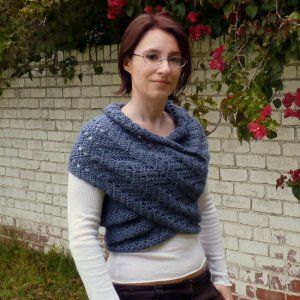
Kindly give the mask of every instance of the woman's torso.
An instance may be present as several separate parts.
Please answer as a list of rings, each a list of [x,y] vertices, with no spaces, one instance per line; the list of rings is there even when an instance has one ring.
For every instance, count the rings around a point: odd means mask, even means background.
[[[198,234],[176,234],[174,237],[158,245],[133,253],[117,253],[111,252],[107,261],[107,264],[111,278],[114,283],[126,284],[152,282],[171,280],[178,278],[180,278],[199,270],[204,266],[206,260],[204,252],[200,242]]]

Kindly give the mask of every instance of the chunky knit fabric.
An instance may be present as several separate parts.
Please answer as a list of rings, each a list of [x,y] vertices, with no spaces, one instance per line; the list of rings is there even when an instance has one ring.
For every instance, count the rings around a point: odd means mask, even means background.
[[[200,219],[197,200],[203,191],[207,177],[209,156],[206,137],[199,123],[184,110],[168,101],[165,109],[173,118],[177,127],[168,137],[161,137],[141,127],[126,116],[121,110],[124,104],[116,103],[109,105],[101,116],[95,118],[83,127],[71,152],[69,163],[69,171],[76,176],[106,192],[101,217],[101,225],[106,227],[105,239],[108,250],[115,252],[132,252],[156,245],[173,236],[178,232],[195,234],[200,231],[199,223]]]

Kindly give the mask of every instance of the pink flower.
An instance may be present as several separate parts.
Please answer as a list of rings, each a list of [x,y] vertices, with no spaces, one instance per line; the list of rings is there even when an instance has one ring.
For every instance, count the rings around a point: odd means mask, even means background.
[[[212,50],[210,54],[212,57],[212,59],[220,59],[222,58],[222,54],[224,49],[224,44],[223,44],[218,48],[216,48],[213,52]]]
[[[248,125],[248,129],[252,134],[255,139],[261,139],[265,137],[267,132],[265,127],[264,126],[259,124],[259,123],[254,122],[250,122]]]
[[[200,14],[201,13],[197,12],[190,11],[187,17],[185,18],[189,21],[193,23],[196,22],[197,22],[198,18],[200,15]]]
[[[159,12],[163,11],[163,6],[159,5],[158,4],[155,8],[157,12]]]
[[[211,33],[211,29],[209,25],[197,24],[199,25],[190,26],[189,29],[189,33],[190,37],[194,40],[199,40],[202,36],[204,34],[209,35]]]
[[[225,67],[225,64],[223,60],[222,55],[224,49],[224,45],[222,45],[218,48],[217,48],[213,51],[210,54],[212,58],[209,62],[210,69],[215,69],[221,71],[221,72],[224,71]]]
[[[153,12],[153,8],[150,6],[146,6],[143,11],[148,14],[152,14]]]
[[[221,71],[221,72],[224,71],[225,67],[224,61],[221,59],[217,59],[219,60],[210,60],[209,63],[210,69],[215,69]]]
[[[267,105],[269,106],[265,106],[261,112],[260,115],[260,120],[263,121],[267,118],[266,117],[271,115],[272,113],[272,109],[271,105]]]
[[[294,100],[294,96],[289,92],[284,95],[284,100],[283,98],[282,102],[285,107],[289,107],[293,104]]]

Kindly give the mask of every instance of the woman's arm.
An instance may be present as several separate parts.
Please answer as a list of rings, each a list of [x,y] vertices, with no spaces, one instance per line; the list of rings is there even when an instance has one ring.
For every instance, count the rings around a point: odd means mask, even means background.
[[[120,300],[113,286],[106,264],[103,253],[100,247],[98,237],[98,231],[100,224],[100,219],[104,196],[104,192],[84,181],[69,173],[68,186],[68,224],[70,248],[73,257],[78,271],[84,284],[87,293],[90,300]]]
[[[208,189],[208,185],[206,183],[205,189],[198,202],[201,216],[201,221],[200,223],[201,231],[199,235],[200,241],[205,253],[207,260],[208,265],[212,275],[212,280],[214,284],[220,285],[231,286],[228,276],[227,266],[220,227],[216,208]]]

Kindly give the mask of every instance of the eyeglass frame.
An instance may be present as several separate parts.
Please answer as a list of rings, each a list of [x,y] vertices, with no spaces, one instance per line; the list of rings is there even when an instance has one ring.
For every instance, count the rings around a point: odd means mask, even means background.
[[[157,65],[161,65],[164,60],[168,61],[169,65],[170,63],[169,59],[173,57],[178,57],[176,56],[172,56],[168,58],[167,58],[163,56],[159,56],[159,58],[160,58],[158,63],[150,64],[152,63],[147,62],[146,58],[145,56],[150,53],[141,55],[141,54],[132,53],[131,55],[134,56],[138,56],[143,58],[144,62],[148,65],[157,66]],[[187,60],[184,58],[180,56],[179,58],[181,58],[184,62],[185,63],[181,66],[178,65],[179,68],[183,68],[187,63]]]

